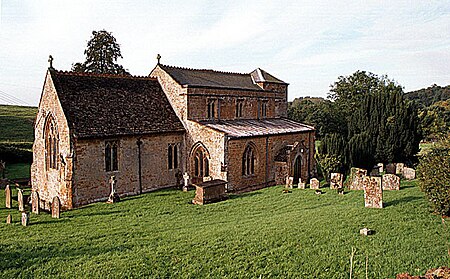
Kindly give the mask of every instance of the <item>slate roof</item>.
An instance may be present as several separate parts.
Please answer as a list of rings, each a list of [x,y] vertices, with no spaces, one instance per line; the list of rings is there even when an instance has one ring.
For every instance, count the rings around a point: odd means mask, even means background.
[[[183,125],[175,113],[157,80],[152,78],[115,75],[106,75],[66,72],[61,72],[53,70],[49,70],[70,129],[74,135],[80,138],[101,137],[106,137],[128,135],[138,135],[156,133],[185,131]]]
[[[287,84],[258,68],[251,73],[244,74],[240,73],[223,72],[219,71],[203,69],[194,69],[170,66],[166,65],[158,64],[158,66],[170,75],[176,82],[185,87],[204,87],[226,89],[235,89],[257,91],[264,91],[261,87],[256,84],[255,77],[258,81],[265,82],[280,83]]]
[[[273,118],[271,119],[262,119],[258,120],[250,119],[226,120],[216,122],[200,121],[199,123],[205,126],[227,134],[229,137],[234,138],[248,137],[272,135],[286,134],[310,131],[314,131],[313,127],[285,118]]]

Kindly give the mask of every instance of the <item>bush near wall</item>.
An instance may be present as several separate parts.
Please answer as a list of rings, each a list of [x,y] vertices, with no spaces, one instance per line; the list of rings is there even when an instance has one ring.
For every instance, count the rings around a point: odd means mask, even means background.
[[[450,216],[450,139],[447,139],[432,147],[430,151],[421,157],[419,166],[418,167],[418,176],[420,183],[420,188],[425,194],[435,212],[439,214],[443,217],[447,217]]]
[[[33,158],[32,147],[32,143],[25,142],[21,142],[15,143],[0,143],[0,161],[4,161],[8,163],[31,163]]]

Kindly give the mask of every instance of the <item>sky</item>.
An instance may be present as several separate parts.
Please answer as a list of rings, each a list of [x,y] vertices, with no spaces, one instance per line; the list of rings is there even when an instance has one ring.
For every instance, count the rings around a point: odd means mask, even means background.
[[[0,0],[0,104],[38,105],[48,64],[48,55],[54,56],[53,66],[59,70],[70,70],[72,63],[84,61],[84,50],[93,30],[106,30],[112,33],[121,47],[123,59],[118,60],[132,75],[147,76],[156,64],[156,54],[162,54],[161,63],[166,65],[233,72],[248,73],[259,67],[289,84],[289,100],[299,97],[313,96],[326,97],[331,85],[341,76],[348,76],[358,70],[364,70],[380,75],[386,75],[404,87],[405,92],[427,87],[433,84],[444,86],[450,84],[450,1],[417,0],[363,1],[282,1],[245,1],[209,1],[203,0],[157,1],[79,0],[75,1],[55,0]]]

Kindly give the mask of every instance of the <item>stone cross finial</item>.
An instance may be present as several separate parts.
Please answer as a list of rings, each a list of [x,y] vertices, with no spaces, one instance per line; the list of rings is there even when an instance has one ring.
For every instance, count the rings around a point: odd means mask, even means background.
[[[53,69],[53,59],[52,55],[49,55],[49,60],[48,58],[49,65],[49,69]]]
[[[158,53],[156,59],[157,57],[157,64],[160,64],[161,55],[159,54]]]

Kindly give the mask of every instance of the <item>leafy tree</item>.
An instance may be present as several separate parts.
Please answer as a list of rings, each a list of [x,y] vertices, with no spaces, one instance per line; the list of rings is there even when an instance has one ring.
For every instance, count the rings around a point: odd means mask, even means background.
[[[118,58],[123,58],[120,49],[120,45],[116,41],[115,37],[109,32],[105,30],[93,31],[92,36],[88,42],[87,47],[84,52],[86,56],[86,61],[82,63],[79,62],[72,65],[72,71],[79,72],[99,73],[120,74],[129,74],[122,66],[116,63]]]
[[[420,159],[419,165],[417,169],[418,173],[418,177],[421,189],[425,194],[436,213],[440,214],[442,217],[446,216],[450,216],[450,139],[447,139],[436,145]]]
[[[426,140],[435,141],[450,136],[450,99],[444,101],[439,101],[435,103],[429,107],[422,109],[419,115],[421,129]]]

